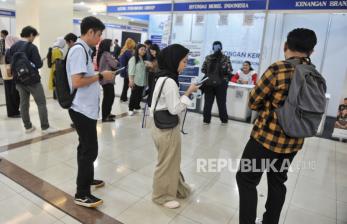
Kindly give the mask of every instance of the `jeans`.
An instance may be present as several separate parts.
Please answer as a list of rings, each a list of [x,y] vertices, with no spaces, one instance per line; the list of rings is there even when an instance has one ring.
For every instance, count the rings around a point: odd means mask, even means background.
[[[129,83],[129,79],[130,78],[126,77],[124,78],[124,82],[122,91],[120,99],[122,101],[126,101],[128,100],[127,93],[128,95]]]

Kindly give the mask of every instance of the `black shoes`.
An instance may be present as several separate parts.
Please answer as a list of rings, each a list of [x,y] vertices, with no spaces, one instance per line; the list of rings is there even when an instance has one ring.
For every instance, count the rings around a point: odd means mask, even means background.
[[[95,197],[96,196],[90,195],[86,196],[84,196],[78,197],[80,196],[75,196],[74,201],[75,204],[86,207],[90,208],[94,208],[99,206],[103,204],[103,200]]]
[[[99,188],[105,186],[105,182],[101,180],[93,180],[93,181],[91,185],[92,186],[96,187],[94,188]]]
[[[107,119],[102,119],[102,122],[115,122],[115,119],[110,117],[105,118]]]
[[[21,115],[19,114],[15,115],[7,116],[10,118],[21,118]]]
[[[79,196],[75,195],[74,202],[75,204],[86,207],[90,208],[94,208],[99,206],[103,204],[103,200],[96,197],[90,194],[91,195],[83,196]],[[91,186],[94,186],[96,188],[100,188],[104,186],[105,186],[105,182],[101,180],[93,180]]]

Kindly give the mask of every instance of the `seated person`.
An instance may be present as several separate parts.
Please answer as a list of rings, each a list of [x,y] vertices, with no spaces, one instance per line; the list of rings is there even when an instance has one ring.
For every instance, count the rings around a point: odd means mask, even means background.
[[[237,71],[237,73],[231,78],[231,82],[242,84],[251,84],[255,85],[255,84],[257,80],[257,75],[256,73],[251,66],[251,64],[249,61],[245,61],[241,70]]]

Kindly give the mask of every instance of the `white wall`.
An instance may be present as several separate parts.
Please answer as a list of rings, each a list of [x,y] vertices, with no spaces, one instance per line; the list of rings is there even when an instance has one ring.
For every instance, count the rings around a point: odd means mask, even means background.
[[[325,53],[325,60],[324,58],[322,73],[326,80],[328,88],[327,92],[331,94],[331,98],[329,103],[328,112],[328,116],[336,116],[337,109],[339,104],[342,97],[347,97],[347,95],[343,93],[347,91],[347,84],[346,80],[347,72],[347,46],[346,42],[347,38],[347,14],[333,14],[331,22],[331,29],[328,38],[327,49]]]
[[[316,65],[318,71],[320,71],[327,81],[327,91],[331,96],[330,103],[329,101],[327,116],[336,116],[337,109],[344,87],[344,82],[347,71],[346,57],[347,59],[347,45],[345,44],[347,35],[347,14],[335,14],[321,13],[319,14],[269,14],[267,20],[266,31],[264,39],[264,45],[260,72],[263,73],[269,65],[278,60],[284,60],[283,48],[288,32],[295,28],[308,28],[314,30],[317,36],[318,41],[311,58],[312,62]],[[331,30],[328,32],[330,18],[331,16]]]
[[[18,37],[23,27],[30,25],[36,28],[40,35],[36,39],[34,43],[38,46],[42,58],[46,55],[49,47],[51,47],[56,38],[65,35],[73,30],[72,20],[73,16],[73,0],[68,0],[60,1],[59,4],[54,4],[50,1],[44,0],[16,0],[16,28]],[[46,91],[46,96],[52,96],[52,93],[47,91],[48,87],[48,79],[50,71],[47,67],[47,63],[45,61],[44,66],[40,71],[42,83]]]
[[[231,13],[227,14],[227,24],[219,24],[220,14],[214,13],[212,14],[205,14],[203,24],[197,26],[196,21],[198,14],[184,14],[183,17],[183,24],[176,24],[177,17],[182,16],[182,15],[175,15],[174,18],[172,43],[202,43],[202,58],[211,53],[212,49],[212,43],[218,40],[222,42],[223,46],[223,51],[231,58],[234,70],[234,72],[241,68],[243,61],[248,60],[253,63],[253,68],[258,71],[260,57],[249,57],[249,53],[255,53],[251,56],[259,55],[261,47],[263,30],[265,19],[265,14],[263,13],[248,14],[240,13]],[[251,23],[247,24],[244,23],[244,19],[246,15],[251,15],[253,19]],[[234,52],[245,52],[247,57],[238,56]]]

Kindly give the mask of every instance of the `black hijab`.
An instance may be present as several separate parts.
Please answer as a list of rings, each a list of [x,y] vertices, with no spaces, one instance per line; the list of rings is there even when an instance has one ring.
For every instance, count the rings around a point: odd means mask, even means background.
[[[189,53],[189,50],[181,45],[177,44],[173,44],[163,49],[160,53],[158,57],[159,72],[156,75],[156,80],[160,77],[169,77],[176,81],[177,85],[179,85],[178,80],[178,75],[179,75],[177,71],[180,61]]]

